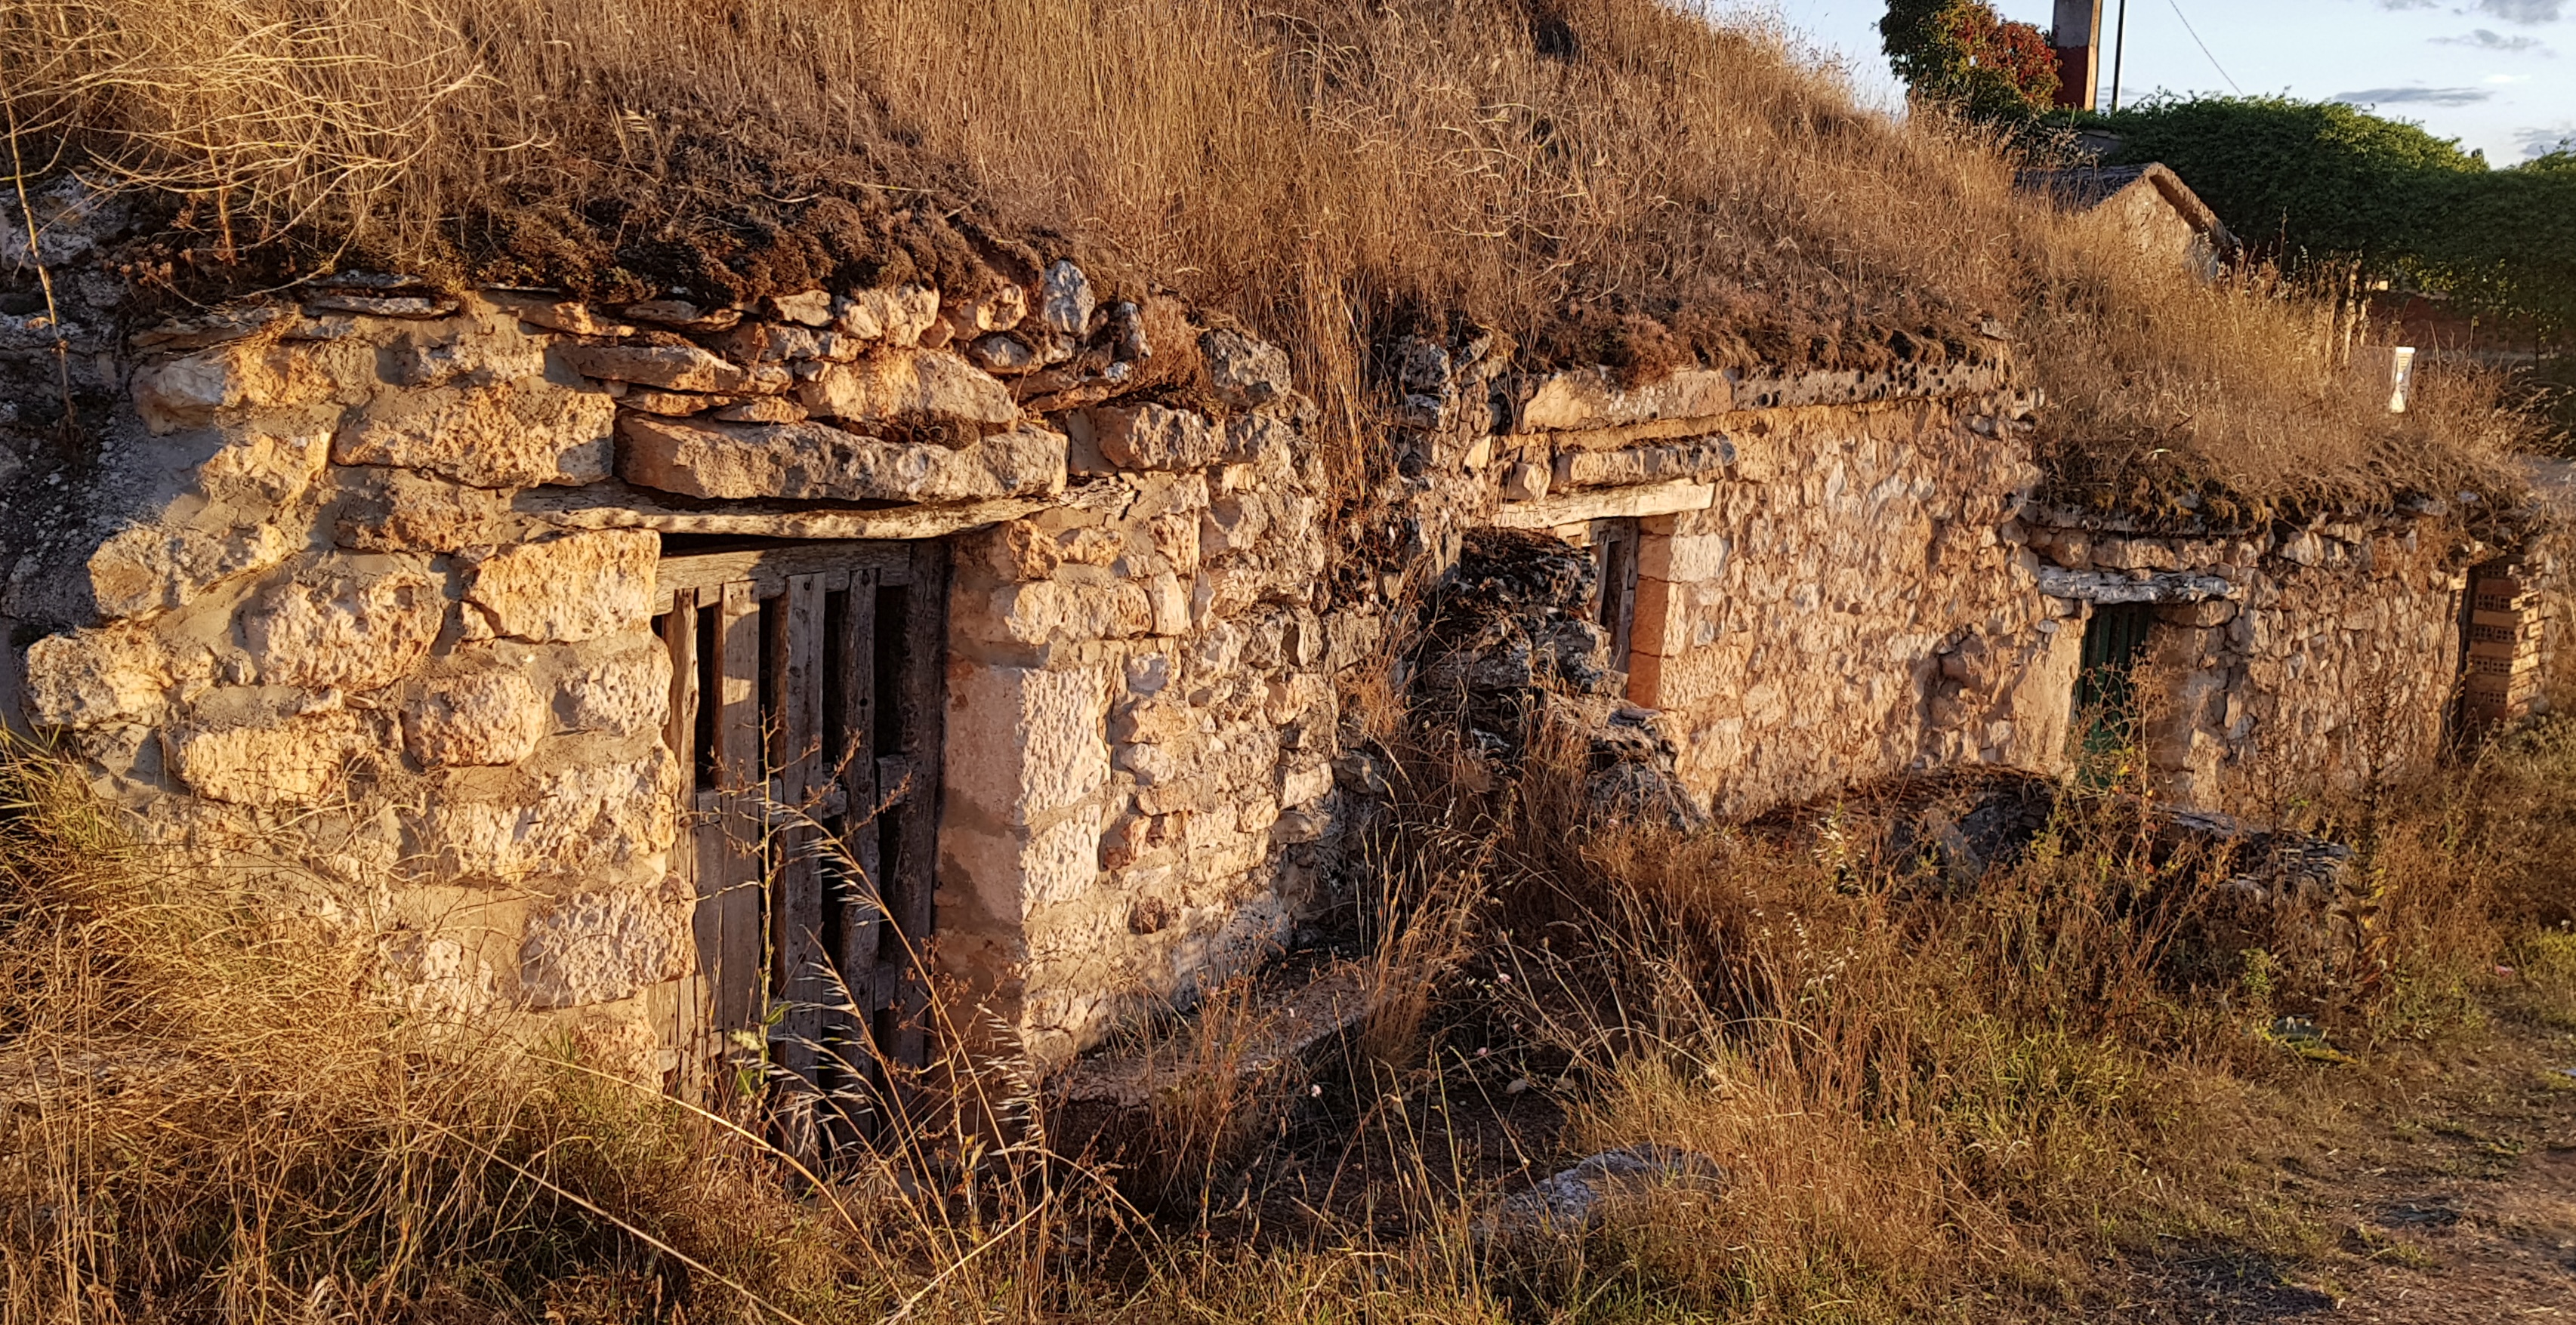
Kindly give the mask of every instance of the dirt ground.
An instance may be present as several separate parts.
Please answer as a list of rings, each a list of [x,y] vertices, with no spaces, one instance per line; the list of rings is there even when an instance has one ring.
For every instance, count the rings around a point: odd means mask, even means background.
[[[2133,1267],[2136,1296],[2117,1313],[2120,1319],[2199,1322],[2342,1321],[2412,1325],[2576,1319],[2576,1032],[2506,1010],[2489,1032],[2436,1045],[2390,1045],[2363,1056],[2360,1081],[2320,1081],[2317,1120],[2305,1134],[2289,1136],[2245,1181],[2273,1184],[2286,1213],[2303,1216],[2332,1240],[2316,1254],[2289,1266],[2254,1257],[2181,1249]]]

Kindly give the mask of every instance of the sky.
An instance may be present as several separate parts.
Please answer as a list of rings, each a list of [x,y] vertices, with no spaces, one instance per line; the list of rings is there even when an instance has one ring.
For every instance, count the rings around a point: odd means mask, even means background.
[[[2576,136],[2576,0],[2129,0],[2121,93],[2124,105],[2156,92],[2282,94],[2309,100],[2344,100],[2410,122],[2484,152],[2491,164],[2510,165]],[[1743,0],[1731,8],[1775,16],[1815,51],[1843,63],[1866,97],[1893,106],[1901,97],[1879,48],[1876,26],[1884,0]],[[2048,27],[2054,9],[2051,0],[1991,0],[2002,16]],[[2110,30],[2123,0],[2105,0],[2104,27]],[[2106,98],[2110,56],[2104,57]]]

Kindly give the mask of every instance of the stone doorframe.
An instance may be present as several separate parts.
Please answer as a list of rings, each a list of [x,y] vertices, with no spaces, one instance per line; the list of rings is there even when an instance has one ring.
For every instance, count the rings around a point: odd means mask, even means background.
[[[805,1090],[782,1092],[777,1128],[800,1151],[861,1139],[876,1129],[901,1066],[920,1066],[928,1051],[921,955],[932,929],[940,761],[947,552],[936,542],[737,540],[734,546],[666,548],[658,569],[654,623],[674,662],[667,741],[678,756],[683,833],[674,852],[673,873],[693,885],[697,977],[679,1001],[684,1094],[720,1093],[708,1069],[726,1067],[804,1081]]]

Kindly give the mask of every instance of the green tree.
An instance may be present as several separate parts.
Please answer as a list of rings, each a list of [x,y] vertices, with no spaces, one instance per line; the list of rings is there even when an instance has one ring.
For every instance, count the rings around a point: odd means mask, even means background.
[[[1884,50],[1895,72],[1919,96],[1949,105],[1980,118],[2027,119],[2051,107],[2060,78],[2049,38],[2031,24],[2003,21],[1984,0],[1892,0],[1879,26]]]

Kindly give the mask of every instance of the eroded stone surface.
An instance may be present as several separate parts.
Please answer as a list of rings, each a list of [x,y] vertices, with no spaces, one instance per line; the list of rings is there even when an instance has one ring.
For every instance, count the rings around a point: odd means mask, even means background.
[[[1116,466],[1140,470],[1182,470],[1206,467],[1221,460],[1225,450],[1223,435],[1202,415],[1154,404],[1127,407],[1106,407],[1090,411],[1091,423],[1102,455]]]
[[[529,918],[520,952],[520,993],[535,1008],[571,1007],[622,1000],[647,986],[687,974],[693,959],[686,901],[670,888],[577,893],[543,907]]]
[[[249,655],[265,683],[312,689],[375,690],[416,672],[438,634],[447,603],[437,584],[417,572],[399,569],[372,575],[357,570],[322,576],[315,582],[289,581],[264,590],[242,614],[242,636]]]
[[[834,365],[798,389],[799,400],[812,416],[843,420],[856,425],[957,424],[987,429],[1004,427],[1019,420],[1020,411],[1008,388],[956,355],[937,350],[892,348],[880,350],[849,364]]]
[[[349,764],[379,742],[372,723],[363,715],[341,709],[285,717],[271,722],[181,728],[164,737],[169,763],[181,782],[197,794],[215,800],[254,806],[312,806],[337,789]]]
[[[342,428],[332,447],[332,459],[342,465],[385,465],[424,470],[476,487],[502,488],[585,483],[607,477],[611,469],[615,404],[605,393],[561,386],[538,377],[491,385],[443,387],[382,395]]]
[[[587,377],[700,393],[737,391],[751,385],[752,377],[746,370],[694,345],[674,346],[567,346],[560,352],[568,367]]]
[[[628,638],[598,641],[574,651],[552,703],[556,720],[564,730],[605,732],[623,736],[659,729],[669,708],[673,666],[667,649],[656,638]]]
[[[1062,434],[1031,424],[988,435],[966,447],[888,441],[816,423],[732,424],[628,415],[621,426],[627,441],[624,477],[639,485],[696,497],[743,499],[952,501],[1016,496],[1052,491],[1064,482],[1066,438]]]
[[[425,766],[509,765],[529,756],[551,726],[548,706],[528,678],[517,671],[496,667],[424,679],[401,713],[406,750]]]
[[[1518,432],[1603,428],[1659,419],[1700,418],[1726,413],[1734,406],[1734,391],[1724,372],[1688,368],[1654,383],[1624,388],[1607,370],[1581,368],[1529,381],[1524,388],[1528,393],[1518,411]]]
[[[128,386],[139,414],[153,433],[165,434],[254,410],[313,403],[329,399],[337,385],[316,362],[264,338],[229,343],[138,368]]]
[[[656,869],[673,841],[675,776],[668,756],[657,747],[645,753],[511,777],[496,787],[450,782],[422,816],[422,867],[430,877],[455,883],[510,884],[538,878],[570,877],[640,865]]]
[[[596,530],[565,535],[543,542],[512,545],[483,560],[477,567],[465,600],[485,613],[500,635],[539,641],[579,641],[642,625],[648,614],[659,536],[640,530]]]
[[[28,647],[25,675],[29,717],[40,726],[81,728],[150,721],[158,715],[175,680],[172,660],[156,635],[138,627],[109,627],[49,636]]]
[[[93,594],[102,614],[109,617],[139,616],[182,607],[213,586],[238,576],[275,566],[303,547],[300,538],[272,524],[263,523],[208,529],[191,526],[140,525],[111,536],[91,557],[89,565]]]
[[[1284,350],[1233,330],[1221,328],[1203,334],[1199,341],[1211,381],[1221,399],[1239,409],[1258,409],[1286,398],[1292,390],[1289,360]]]
[[[349,472],[347,493],[334,516],[333,537],[340,546],[360,550],[446,552],[497,542],[503,536],[511,505],[504,493],[403,469],[368,469]]]

